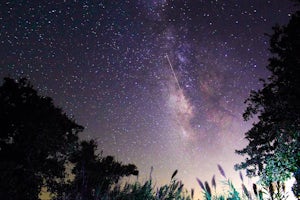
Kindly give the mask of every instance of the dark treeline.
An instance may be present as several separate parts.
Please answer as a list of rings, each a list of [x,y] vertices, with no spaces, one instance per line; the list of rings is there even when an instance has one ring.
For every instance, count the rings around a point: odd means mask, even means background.
[[[139,175],[136,166],[132,164],[124,165],[117,161],[111,156],[104,157],[97,154],[97,145],[93,140],[89,141],[79,141],[78,134],[83,131],[83,127],[77,124],[74,120],[69,118],[60,108],[55,107],[51,98],[39,95],[26,79],[21,79],[17,81],[6,77],[3,84],[0,88],[0,120],[1,124],[0,141],[0,200],[31,200],[38,199],[43,186],[54,195],[54,199],[96,199],[108,191],[111,185],[118,182],[121,177],[132,175]],[[68,174],[66,168],[72,168],[71,174]]]

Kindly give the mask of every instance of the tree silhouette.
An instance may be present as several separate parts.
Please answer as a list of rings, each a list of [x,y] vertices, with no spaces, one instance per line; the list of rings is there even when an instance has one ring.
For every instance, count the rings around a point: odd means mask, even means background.
[[[54,106],[52,99],[48,97],[40,96],[30,83],[25,79],[20,79],[18,82],[10,78],[5,78],[2,86],[0,86],[0,123],[1,121],[0,142],[0,199],[13,200],[17,199],[30,200],[38,199],[38,196],[43,186],[47,187],[50,191],[55,192],[59,189],[60,181],[65,177],[65,164],[69,156],[78,146],[78,134],[84,128],[77,124],[58,108]]]
[[[132,175],[138,175],[138,172],[136,166],[132,164],[124,165],[114,160],[114,157],[110,156],[103,157],[96,154],[97,146],[94,140],[89,141],[85,141],[81,142],[79,151],[74,154],[71,160],[75,165],[73,169],[73,174],[75,175],[75,179],[71,184],[71,188],[68,195],[67,194],[68,198],[72,199],[93,200],[100,199],[101,196],[108,194],[111,185],[118,182],[121,177]]]
[[[244,162],[236,165],[236,169],[246,169],[249,176],[258,175],[270,178],[269,182],[287,178],[287,173],[295,173],[300,166],[300,99],[300,42],[300,13],[298,10],[291,18],[289,22],[286,26],[275,26],[273,29],[274,33],[270,37],[270,51],[274,57],[269,59],[269,64],[266,68],[271,72],[271,76],[266,80],[262,80],[264,84],[262,89],[251,92],[250,97],[246,100],[247,106],[243,116],[245,121],[258,116],[258,121],[254,123],[252,128],[244,134],[249,142],[246,148],[236,151],[239,154],[248,156]],[[267,172],[270,169],[279,170],[272,173],[277,177],[270,177]],[[298,184],[300,180],[296,177]],[[283,163],[288,160],[290,163]]]

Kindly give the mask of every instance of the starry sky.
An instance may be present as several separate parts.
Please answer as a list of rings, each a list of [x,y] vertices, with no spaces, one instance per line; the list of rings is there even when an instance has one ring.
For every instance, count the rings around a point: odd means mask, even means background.
[[[217,164],[222,165],[228,176],[234,179],[238,173],[233,170],[234,164],[240,162],[243,158],[234,154],[234,150],[243,148],[247,144],[242,134],[251,127],[251,123],[243,121],[242,114],[245,108],[244,101],[252,90],[262,86],[257,79],[269,76],[265,67],[270,56],[268,49],[268,38],[264,33],[272,33],[271,27],[276,24],[286,24],[295,9],[294,4],[287,0],[92,0],[45,0],[0,1],[0,78],[7,76],[15,78],[26,76],[43,95],[51,96],[56,104],[85,128],[82,138],[94,138],[105,155],[114,155],[121,163],[135,163],[140,171],[139,181],[145,181],[148,177],[153,165],[152,177],[158,185],[168,182],[173,171],[179,169],[178,178],[182,180],[187,188],[198,188],[195,178],[198,177],[202,180],[210,180],[213,175],[217,173],[217,180],[222,180],[218,173]]]

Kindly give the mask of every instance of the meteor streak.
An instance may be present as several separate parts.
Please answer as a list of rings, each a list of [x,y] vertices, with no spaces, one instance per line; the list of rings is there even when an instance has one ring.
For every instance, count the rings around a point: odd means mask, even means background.
[[[172,72],[172,76],[174,77],[175,81],[175,83],[173,79],[170,86],[169,105],[172,110],[174,115],[174,119],[177,123],[179,127],[179,132],[181,132],[181,136],[186,139],[192,139],[193,133],[194,132],[192,127],[190,123],[190,121],[193,117],[193,107],[185,95],[184,92],[181,87],[172,64],[168,55],[167,53],[165,56],[168,61],[169,66]]]
[[[181,91],[181,86],[180,85],[177,77],[171,62],[169,58],[168,54],[166,54],[166,57],[168,61],[170,67],[174,77],[179,88]]]

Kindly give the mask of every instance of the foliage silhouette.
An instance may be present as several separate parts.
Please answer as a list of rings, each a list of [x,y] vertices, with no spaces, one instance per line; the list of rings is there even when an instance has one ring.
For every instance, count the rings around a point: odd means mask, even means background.
[[[21,79],[17,81],[10,78],[4,78],[4,82],[0,89],[0,119],[1,123],[0,142],[0,199],[15,200],[15,199],[32,200],[39,199],[39,195],[41,191],[42,187],[46,187],[53,195],[53,199],[97,199],[108,192],[112,184],[117,183],[122,176],[139,175],[136,166],[132,164],[124,165],[114,160],[114,157],[110,156],[102,157],[96,154],[97,146],[94,140],[78,142],[78,134],[83,131],[83,127],[77,124],[71,119],[59,108],[55,107],[51,98],[38,95],[37,91],[33,87],[27,79]],[[72,176],[76,178],[70,180],[70,174],[67,173],[66,168],[73,165]]]
[[[60,181],[64,179],[65,173],[65,164],[69,156],[77,147],[78,137],[78,133],[82,131],[83,127],[77,124],[58,108],[54,106],[52,99],[48,97],[40,96],[30,83],[25,79],[20,79],[18,82],[10,78],[5,78],[3,84],[0,88],[0,119],[1,123],[0,142],[0,199],[13,200],[17,199],[30,200],[38,199],[41,188],[45,185],[51,192],[58,192],[60,185]]]
[[[69,192],[68,197],[72,199],[83,199],[81,200],[99,199],[107,194],[111,188],[112,185],[118,183],[121,177],[133,175],[138,175],[138,171],[135,165],[131,164],[126,165],[122,165],[122,163],[115,161],[114,157],[110,156],[103,157],[96,154],[97,146],[96,142],[93,140],[89,141],[83,141],[81,142],[79,150],[73,154],[70,160],[75,166],[72,171],[75,176],[74,180],[71,184],[71,188]]]
[[[267,186],[273,182],[284,181],[289,177],[291,173],[295,173],[300,166],[300,100],[300,53],[300,10],[291,16],[289,23],[285,26],[275,26],[273,29],[274,33],[270,37],[270,52],[274,55],[269,60],[269,64],[267,68],[272,74],[267,80],[263,80],[263,88],[257,91],[252,91],[249,98],[246,100],[247,106],[246,110],[243,115],[244,119],[248,120],[258,116],[258,122],[255,122],[250,130],[245,133],[248,144],[246,148],[235,151],[239,154],[248,156],[245,161],[235,166],[238,169],[247,169],[247,174],[250,176],[260,175]],[[298,185],[300,180],[296,177]],[[300,185],[294,187],[299,188]],[[299,0],[295,1],[299,3]]]

